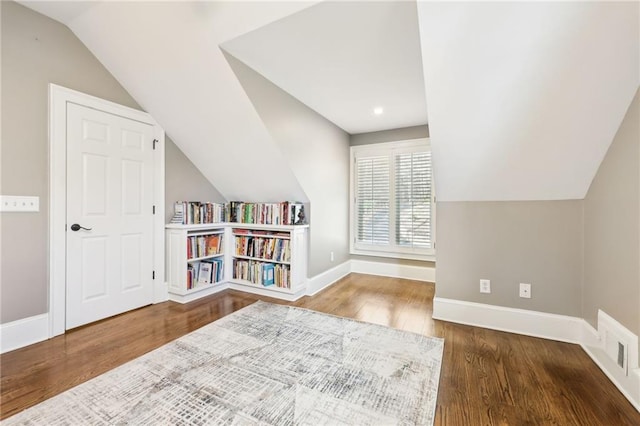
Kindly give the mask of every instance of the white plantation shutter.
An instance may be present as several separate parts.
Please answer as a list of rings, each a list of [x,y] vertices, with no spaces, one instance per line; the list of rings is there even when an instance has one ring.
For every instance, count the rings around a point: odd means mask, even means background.
[[[396,227],[395,240],[396,244],[402,247],[421,248],[432,248],[431,227],[431,204],[432,196],[431,173],[431,152],[414,152],[414,153],[395,154],[395,195]]]
[[[356,228],[357,226],[356,236],[358,243],[377,244],[389,244],[390,213],[389,157],[365,157],[356,159]]]
[[[368,254],[376,256],[402,257],[412,259],[431,259],[435,252],[434,220],[435,216],[433,191],[431,151],[427,140],[407,141],[352,147],[352,168],[353,188],[351,209],[352,215],[352,227],[351,252],[355,254]]]

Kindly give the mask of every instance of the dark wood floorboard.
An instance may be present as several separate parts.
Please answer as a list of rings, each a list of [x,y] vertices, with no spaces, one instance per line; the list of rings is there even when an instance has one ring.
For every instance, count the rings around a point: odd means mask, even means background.
[[[640,415],[578,345],[557,342],[433,320],[432,315],[434,285],[416,281],[352,274],[317,295],[291,303],[229,290],[185,305],[167,302],[143,308],[70,331],[64,335],[21,349],[0,355],[0,415],[3,419],[135,358],[185,334],[231,313],[260,299],[275,303],[288,304],[446,339],[435,421],[436,425],[640,425]]]

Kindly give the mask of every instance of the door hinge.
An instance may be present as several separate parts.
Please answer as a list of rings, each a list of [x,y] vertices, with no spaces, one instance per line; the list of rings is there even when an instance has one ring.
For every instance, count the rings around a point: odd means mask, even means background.
[[[152,271],[152,279],[155,280],[155,271]]]
[[[154,204],[152,207],[152,214],[155,215],[156,211],[156,207]]]
[[[156,148],[156,143],[160,142],[157,140],[159,139],[153,139],[153,150],[157,149]]]

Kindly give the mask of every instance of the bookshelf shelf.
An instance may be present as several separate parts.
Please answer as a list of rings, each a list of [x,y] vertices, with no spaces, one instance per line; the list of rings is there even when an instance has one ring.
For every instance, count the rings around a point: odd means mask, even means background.
[[[258,262],[265,263],[272,263],[277,264],[290,265],[291,263],[292,262],[274,260],[272,259],[255,257],[240,255],[235,254],[237,255],[232,256],[237,259],[253,260]]]
[[[190,262],[195,262],[203,260],[216,258],[225,256],[224,255],[224,253],[218,253],[218,254],[200,257],[195,258],[191,258],[187,259],[187,262],[192,263]]]
[[[170,300],[186,303],[228,288],[289,300],[295,300],[303,295],[306,288],[308,225],[271,225],[217,222],[210,224],[166,224],[166,248],[167,282]],[[203,262],[214,266],[205,265],[205,272],[213,268],[212,282],[200,282],[199,271]],[[237,265],[242,265],[243,270],[253,272],[245,274],[240,273],[240,269],[235,269]]]

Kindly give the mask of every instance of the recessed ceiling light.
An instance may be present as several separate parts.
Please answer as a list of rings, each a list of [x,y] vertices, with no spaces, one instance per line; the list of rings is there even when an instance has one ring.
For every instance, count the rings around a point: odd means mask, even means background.
[[[375,107],[373,111],[375,115],[379,115],[383,114],[384,111],[382,107]]]

